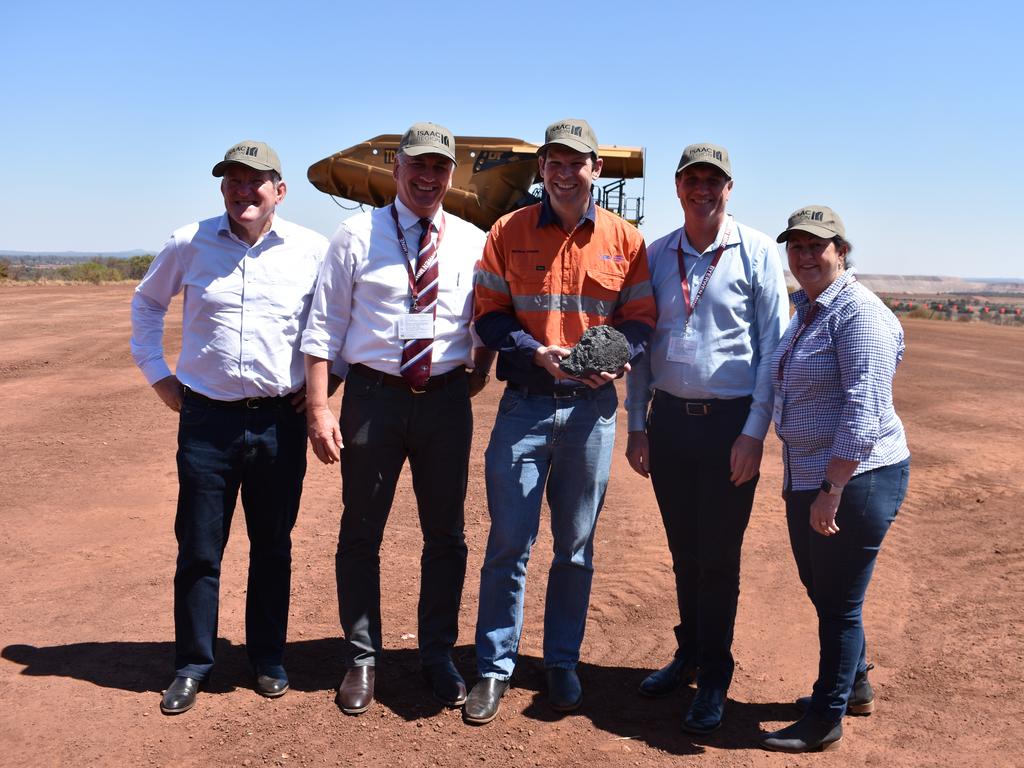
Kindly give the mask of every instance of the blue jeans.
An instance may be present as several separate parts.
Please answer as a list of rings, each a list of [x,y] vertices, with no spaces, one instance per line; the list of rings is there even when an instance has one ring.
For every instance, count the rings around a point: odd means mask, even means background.
[[[179,479],[179,493],[175,529],[179,552],[174,580],[175,675],[204,680],[213,666],[218,619],[220,569],[240,489],[250,547],[246,607],[246,648],[252,667],[259,672],[284,678],[283,653],[286,638],[290,588],[291,556],[290,534],[297,517],[306,463],[306,418],[285,401],[256,409],[223,407],[186,395],[180,415],[177,459]]]
[[[905,497],[909,475],[908,460],[857,475],[845,485],[836,517],[839,533],[831,536],[818,535],[809,525],[809,510],[819,490],[788,491],[786,505],[790,539],[799,574],[818,615],[820,652],[818,677],[813,688],[810,710],[827,722],[838,722],[844,716],[856,673],[866,671],[866,644],[862,620],[862,607],[880,546]]]
[[[541,501],[545,488],[550,509],[554,554],[549,573],[545,606],[543,652],[545,667],[576,668],[584,632],[593,572],[592,560],[595,528],[607,486],[614,443],[617,394],[611,385],[581,397],[565,399],[542,395],[525,395],[509,388],[503,395],[485,457],[486,485],[491,524],[481,578],[476,644],[479,675],[507,680],[514,670],[522,628],[527,564],[539,529]]]

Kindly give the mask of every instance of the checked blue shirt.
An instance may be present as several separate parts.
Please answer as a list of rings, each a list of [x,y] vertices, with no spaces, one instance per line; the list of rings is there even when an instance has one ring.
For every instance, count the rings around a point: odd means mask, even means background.
[[[903,329],[891,311],[848,270],[842,274],[817,298],[811,322],[800,331],[813,306],[802,289],[791,295],[796,311],[773,356],[771,369],[775,393],[775,427],[784,449],[785,487],[794,490],[811,490],[821,485],[829,460],[834,457],[860,462],[854,475],[902,461],[910,456],[903,426],[895,412],[892,399],[892,381],[905,349]]]

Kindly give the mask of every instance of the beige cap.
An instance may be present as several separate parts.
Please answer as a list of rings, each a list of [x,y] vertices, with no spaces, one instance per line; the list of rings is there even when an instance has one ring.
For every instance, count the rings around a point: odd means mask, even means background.
[[[579,152],[591,153],[595,156],[599,155],[597,138],[592,128],[584,119],[564,119],[551,124],[546,130],[544,143],[538,151],[538,155],[542,153],[552,144],[558,144]]]
[[[829,239],[836,236],[840,236],[845,240],[845,227],[839,216],[828,206],[804,206],[790,215],[786,229],[777,238],[777,242],[781,243],[787,241],[791,232],[796,231],[805,231],[816,236]]]
[[[710,164],[722,170],[728,178],[732,178],[731,164],[728,152],[725,148],[718,145],[708,143],[690,144],[685,148],[680,159],[676,172],[677,175],[687,167],[700,163]]]
[[[443,155],[456,163],[454,137],[448,129],[440,125],[429,122],[420,122],[412,125],[403,135],[399,144],[399,151],[408,156],[416,156],[430,153]]]
[[[273,171],[282,177],[281,164],[276,152],[267,143],[251,140],[245,140],[231,147],[224,155],[224,159],[216,164],[212,170],[212,175],[216,177],[222,177],[229,163],[239,163],[261,171]]]

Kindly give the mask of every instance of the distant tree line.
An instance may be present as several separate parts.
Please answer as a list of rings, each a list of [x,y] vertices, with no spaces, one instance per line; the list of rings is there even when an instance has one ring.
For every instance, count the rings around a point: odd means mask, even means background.
[[[136,255],[127,258],[115,257],[99,257],[60,264],[47,263],[39,257],[13,260],[9,258],[0,258],[0,280],[27,281],[55,280],[98,284],[103,282],[132,281],[140,280],[145,274],[154,257],[153,255]]]

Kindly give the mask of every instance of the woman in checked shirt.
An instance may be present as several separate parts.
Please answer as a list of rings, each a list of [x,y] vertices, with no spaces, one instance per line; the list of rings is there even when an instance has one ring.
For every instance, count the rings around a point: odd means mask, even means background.
[[[793,213],[778,241],[786,243],[790,271],[802,287],[792,297],[797,310],[772,359],[775,394],[773,421],[784,448],[784,494],[791,545],[800,577],[818,614],[820,651],[818,675],[811,696],[797,700],[805,715],[796,723],[766,736],[762,744],[769,749],[798,752],[828,749],[840,742],[844,714],[871,714],[875,698],[868,678],[862,615],[863,601],[881,543],[902,502],[907,489],[910,456],[902,424],[892,405],[892,380],[904,351],[903,330],[893,314],[876,296],[858,282],[847,262],[850,248],[841,219],[827,206],[807,206]]]

